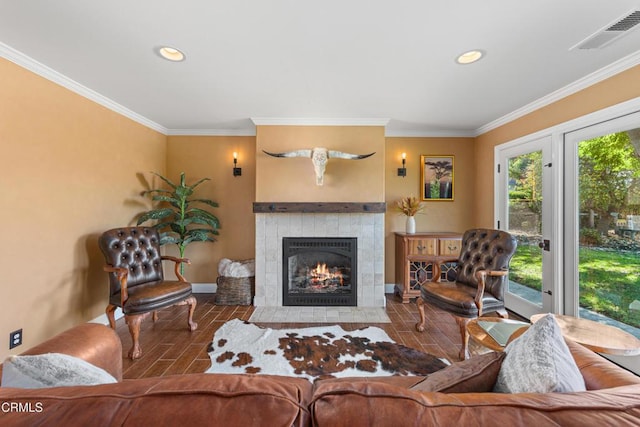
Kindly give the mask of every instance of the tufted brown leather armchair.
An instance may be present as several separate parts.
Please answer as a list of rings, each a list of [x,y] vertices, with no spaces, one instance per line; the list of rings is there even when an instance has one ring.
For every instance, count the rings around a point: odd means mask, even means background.
[[[196,305],[196,300],[192,293],[192,287],[179,272],[179,267],[182,262],[189,264],[189,260],[168,256],[161,256],[158,231],[150,227],[130,227],[113,229],[103,233],[99,240],[99,245],[107,264],[104,269],[109,275],[109,302],[106,312],[111,327],[115,330],[115,309],[121,307],[132,338],[133,344],[128,354],[131,359],[138,359],[142,354],[139,342],[140,323],[152,312],[154,323],[157,319],[157,310],[174,305],[189,305],[188,324],[191,331],[196,330],[197,325],[193,320],[193,315]],[[178,280],[170,281],[164,280],[161,260],[169,260],[175,262],[175,273]]]
[[[500,317],[507,318],[508,314],[504,305],[504,295],[509,264],[516,250],[517,242],[512,235],[504,231],[489,229],[471,229],[463,234],[461,252],[457,259],[440,259],[433,267],[433,281],[421,286],[421,297],[417,299],[420,321],[416,326],[417,331],[424,332],[426,319],[424,303],[430,304],[451,313],[457,321],[462,339],[462,345],[459,358],[465,360],[468,356],[468,333],[466,327],[469,320],[480,317],[485,313],[496,312]],[[457,263],[454,281],[441,282],[441,264]]]

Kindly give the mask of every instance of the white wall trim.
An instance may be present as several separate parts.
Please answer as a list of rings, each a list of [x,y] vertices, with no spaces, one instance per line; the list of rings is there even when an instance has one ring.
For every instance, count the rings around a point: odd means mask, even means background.
[[[281,125],[286,126],[290,125],[295,126],[386,126],[390,120],[386,118],[250,118],[256,126],[265,125]]]
[[[192,283],[192,292],[196,294],[213,293],[217,292],[217,284],[215,283]]]
[[[165,135],[167,134],[167,129],[160,125],[123,106],[75,81],[37,61],[1,42],[0,43],[0,56],[32,72],[95,102],[138,123]]]
[[[452,131],[444,130],[435,131],[426,130],[416,131],[408,129],[406,130],[395,130],[386,128],[385,133],[385,137],[396,137],[417,138],[438,137],[442,138],[455,137],[473,137],[477,136],[476,131],[456,130],[450,130]]]
[[[97,323],[105,325],[109,325],[109,322],[107,317],[105,313],[93,319],[88,321],[88,323]],[[122,308],[117,308],[114,313],[116,321],[121,318],[123,317],[123,313],[121,309]]]
[[[174,136],[256,136],[256,131],[254,126],[250,128],[226,129],[170,129],[167,131],[167,135]]]
[[[483,134],[519,118],[534,111],[551,104],[600,82],[640,64],[640,50],[609,65],[541,98],[483,126],[479,127],[475,132],[475,136]]]

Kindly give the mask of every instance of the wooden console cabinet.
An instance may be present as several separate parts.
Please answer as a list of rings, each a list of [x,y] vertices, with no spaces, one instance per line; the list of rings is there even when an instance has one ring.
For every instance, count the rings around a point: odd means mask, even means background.
[[[395,294],[402,298],[403,303],[409,302],[411,298],[419,297],[421,285],[432,280],[433,264],[443,259],[455,258],[460,254],[462,235],[458,233],[448,232],[420,233],[410,234],[397,232],[395,236]],[[455,268],[455,263],[444,265],[441,272],[441,280],[445,281],[448,271]]]

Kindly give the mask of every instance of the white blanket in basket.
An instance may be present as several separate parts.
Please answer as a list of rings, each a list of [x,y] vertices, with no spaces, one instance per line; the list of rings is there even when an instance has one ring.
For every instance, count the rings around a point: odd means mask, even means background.
[[[218,274],[222,276],[238,278],[245,277],[251,277],[255,276],[255,260],[253,259],[246,260],[240,261],[234,261],[230,259],[224,258],[220,260],[218,267]]]

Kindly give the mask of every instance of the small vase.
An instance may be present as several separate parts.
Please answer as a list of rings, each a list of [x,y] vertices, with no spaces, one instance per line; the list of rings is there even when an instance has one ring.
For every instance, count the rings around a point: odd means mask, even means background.
[[[406,223],[406,233],[409,234],[415,234],[416,230],[416,225],[414,216],[407,216]]]

